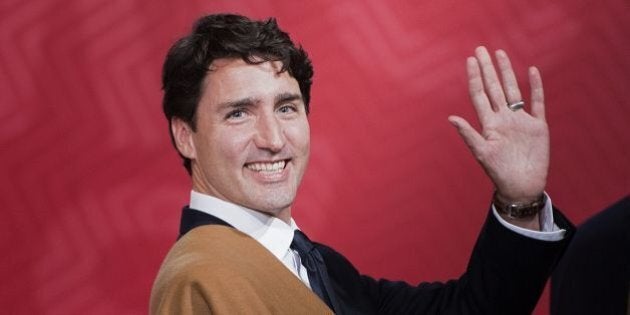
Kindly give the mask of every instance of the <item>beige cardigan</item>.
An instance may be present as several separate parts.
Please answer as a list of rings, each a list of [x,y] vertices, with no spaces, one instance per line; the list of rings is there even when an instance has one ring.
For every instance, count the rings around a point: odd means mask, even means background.
[[[171,248],[162,265],[152,288],[150,306],[150,314],[332,314],[331,310],[306,286],[275,257],[254,239],[235,229],[219,225],[208,225],[195,228],[187,233]]]

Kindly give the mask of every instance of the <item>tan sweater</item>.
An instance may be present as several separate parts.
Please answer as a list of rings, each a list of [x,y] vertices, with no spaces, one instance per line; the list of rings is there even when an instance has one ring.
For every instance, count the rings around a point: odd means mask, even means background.
[[[150,314],[332,314],[331,310],[306,286],[275,257],[254,239],[235,229],[219,225],[207,225],[192,229],[175,243],[166,257],[157,276],[151,292]]]

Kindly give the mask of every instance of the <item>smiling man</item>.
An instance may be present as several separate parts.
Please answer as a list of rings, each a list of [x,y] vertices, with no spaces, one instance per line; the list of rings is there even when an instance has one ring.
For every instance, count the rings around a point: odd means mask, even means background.
[[[280,30],[274,20],[254,21],[242,16],[221,14],[203,17],[196,23],[191,34],[177,41],[169,51],[163,70],[164,111],[169,123],[172,139],[192,179],[191,203],[183,209],[179,238],[165,259],[152,289],[151,314],[388,314],[527,314],[532,311],[550,273],[572,234],[573,228],[560,213],[554,210],[544,190],[549,160],[549,140],[540,75],[534,67],[529,70],[532,93],[531,114],[524,110],[519,89],[506,54],[500,50],[496,53],[501,79],[497,75],[490,54],[481,46],[467,62],[471,98],[483,128],[480,134],[464,119],[453,115],[449,118],[496,187],[492,206],[465,273],[459,279],[443,283],[424,283],[417,286],[372,278],[361,274],[341,255],[329,247],[309,240],[292,219],[291,208],[308,163],[310,144],[308,119],[312,66],[305,52],[294,45],[288,35]]]
[[[309,154],[309,126],[306,115],[306,109],[298,83],[287,71],[282,71],[282,63],[278,61],[266,61],[254,56],[251,65],[240,58],[224,58],[216,60],[210,65],[208,73],[202,85],[203,90],[195,116],[195,131],[189,123],[175,116],[172,121],[172,132],[179,152],[191,161],[193,191],[263,212],[288,223],[291,217],[290,208],[307,165]]]

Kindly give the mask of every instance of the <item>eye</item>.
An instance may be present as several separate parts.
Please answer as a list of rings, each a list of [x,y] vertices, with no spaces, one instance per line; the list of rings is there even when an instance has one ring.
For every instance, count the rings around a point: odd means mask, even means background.
[[[241,119],[245,117],[246,113],[243,109],[236,109],[232,111],[231,111],[226,115],[226,119],[230,120],[234,120]]]
[[[287,105],[282,105],[278,110],[279,112],[287,114],[297,112],[298,110],[296,106],[292,104],[285,104]]]

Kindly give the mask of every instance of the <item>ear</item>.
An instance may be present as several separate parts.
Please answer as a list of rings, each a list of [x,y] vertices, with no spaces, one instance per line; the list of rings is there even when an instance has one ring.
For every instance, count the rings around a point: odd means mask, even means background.
[[[193,139],[193,133],[192,129],[189,124],[185,122],[181,119],[174,116],[171,120],[171,130],[175,144],[180,154],[187,158],[192,159],[196,159],[196,150]]]

